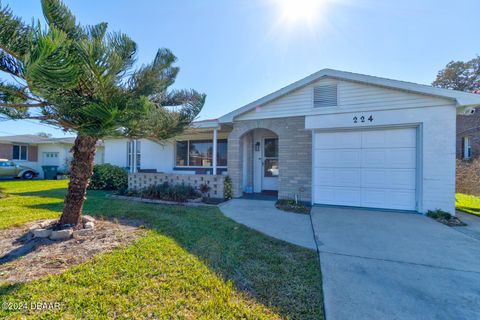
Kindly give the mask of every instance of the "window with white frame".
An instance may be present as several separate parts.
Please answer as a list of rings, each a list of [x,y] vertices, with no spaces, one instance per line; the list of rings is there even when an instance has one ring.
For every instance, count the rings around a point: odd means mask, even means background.
[[[177,141],[175,151],[175,165],[178,167],[213,167],[213,140],[187,140],[185,141]],[[221,139],[217,141],[217,167],[227,167],[227,139]]]
[[[28,158],[28,147],[25,145],[13,145],[12,156],[12,160],[26,161]]]
[[[472,155],[472,150],[471,141],[469,137],[464,137],[463,140],[463,158],[466,160],[471,159]]]
[[[131,169],[135,166],[137,170],[140,169],[141,165],[141,141],[137,140],[127,141],[127,166],[130,170]]]

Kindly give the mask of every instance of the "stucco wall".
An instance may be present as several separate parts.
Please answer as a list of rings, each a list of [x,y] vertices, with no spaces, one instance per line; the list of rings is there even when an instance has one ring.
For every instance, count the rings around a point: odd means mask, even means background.
[[[228,158],[229,156],[228,169],[229,175],[232,179],[232,189],[234,198],[242,196],[244,184],[243,149],[243,139],[245,134],[254,129],[267,129],[273,132],[278,136],[279,142],[279,170],[278,191],[279,198],[292,198],[297,194],[302,201],[311,201],[311,162],[312,140],[311,131],[305,130],[305,117],[291,117],[287,118],[257,120],[237,121],[233,123],[233,131],[230,133],[228,141]]]
[[[417,151],[419,159],[419,165],[417,169],[417,191],[418,211],[425,212],[429,210],[442,209],[454,214],[455,210],[455,150],[456,110],[454,105],[404,110],[364,111],[349,113],[329,114],[306,117],[306,128],[328,130],[341,128],[346,129],[353,129],[400,126],[418,126],[419,134],[417,146]],[[374,121],[353,123],[353,116],[363,116],[367,117],[372,116]]]

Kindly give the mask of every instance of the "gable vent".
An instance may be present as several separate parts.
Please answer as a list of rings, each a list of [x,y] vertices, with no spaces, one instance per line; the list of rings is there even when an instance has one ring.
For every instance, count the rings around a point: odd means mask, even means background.
[[[337,85],[335,84],[333,85],[324,85],[316,87],[314,87],[314,107],[328,107],[337,106]]]

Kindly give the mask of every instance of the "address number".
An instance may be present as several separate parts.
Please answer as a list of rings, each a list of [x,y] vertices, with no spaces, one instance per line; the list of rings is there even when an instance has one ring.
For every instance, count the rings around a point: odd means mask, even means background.
[[[365,123],[366,121],[373,122],[374,119],[372,115],[368,115],[370,116],[367,118],[366,117],[362,115],[363,116],[354,116],[353,119],[353,123]]]

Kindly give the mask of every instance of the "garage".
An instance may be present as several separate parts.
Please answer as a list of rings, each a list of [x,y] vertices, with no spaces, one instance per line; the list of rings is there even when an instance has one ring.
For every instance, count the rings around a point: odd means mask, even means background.
[[[314,148],[313,193],[314,203],[319,204],[406,210],[417,210],[416,196],[417,150],[417,130],[413,127],[408,128],[347,130],[343,131],[318,131],[314,133]]]

